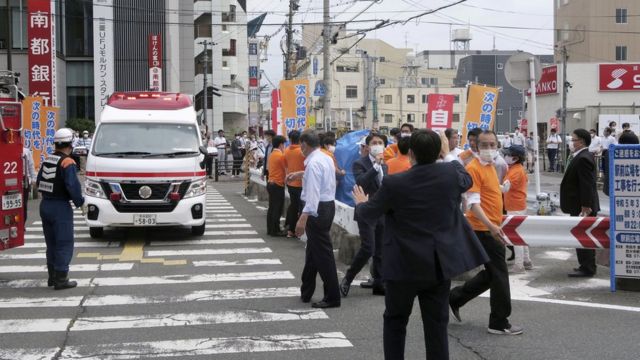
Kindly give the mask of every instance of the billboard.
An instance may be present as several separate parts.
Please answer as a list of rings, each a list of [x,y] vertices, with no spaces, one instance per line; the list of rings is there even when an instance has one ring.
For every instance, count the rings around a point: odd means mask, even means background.
[[[94,55],[94,78],[95,110],[95,121],[97,125],[100,121],[100,115],[106,104],[109,97],[114,91],[114,52],[113,25],[114,21],[113,12],[113,0],[93,0],[93,7]]]
[[[56,92],[56,51],[55,26],[54,17],[52,13],[52,2],[39,0],[28,0],[28,7],[27,31],[28,41],[29,95],[40,96],[46,105],[54,105],[57,103]]]
[[[427,121],[427,128],[434,130],[440,129],[444,130],[452,126],[453,116],[453,106],[455,99],[455,95],[439,94],[428,94]]]
[[[640,64],[599,64],[599,91],[640,91]]]
[[[558,65],[553,65],[543,68],[542,71],[540,80],[536,86],[536,95],[541,96],[554,94],[558,94]],[[527,95],[530,96],[530,91],[527,91]]]
[[[282,80],[280,83],[280,96],[282,111],[283,133],[287,134],[292,130],[303,130],[308,128],[308,101],[310,94],[308,80]]]

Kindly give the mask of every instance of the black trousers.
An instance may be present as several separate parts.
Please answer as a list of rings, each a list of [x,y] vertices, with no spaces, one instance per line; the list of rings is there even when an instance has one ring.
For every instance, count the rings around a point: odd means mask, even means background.
[[[381,273],[382,265],[382,245],[384,233],[384,217],[380,217],[374,227],[362,221],[357,221],[358,225],[361,242],[360,248],[353,259],[351,265],[347,271],[345,277],[350,284],[356,276],[368,262],[369,258],[373,257],[373,262],[371,270],[371,274],[374,282],[374,286],[382,286],[382,277]]]
[[[205,158],[205,164],[206,172],[207,176],[212,176],[213,170],[214,155],[206,155]]]
[[[302,187],[297,187],[287,186],[290,197],[290,203],[286,215],[285,226],[288,231],[295,232],[295,228],[302,208],[300,199],[301,197]]]
[[[451,290],[450,299],[450,303],[455,306],[460,307],[489,289],[490,291],[490,306],[491,310],[489,322],[489,327],[493,329],[506,329],[509,325],[508,317],[511,315],[511,306],[510,291],[508,269],[505,258],[505,245],[497,240],[488,232],[475,231],[475,232],[489,257],[490,261],[484,265],[484,269],[471,279],[462,285]]]
[[[558,151],[558,149],[547,149],[547,151],[549,162],[549,170],[547,171],[556,171],[556,163]]]
[[[284,191],[284,187],[278,185],[274,183],[268,183],[267,188],[269,196],[268,208],[267,215],[267,235],[277,235],[280,231],[280,219],[283,209],[285,196]]]
[[[397,281],[386,281],[385,306],[383,336],[385,360],[404,360],[406,329],[412,310],[415,297],[418,297],[422,318],[425,344],[426,348],[426,360],[449,360],[447,325],[449,320],[448,302],[451,280],[443,280],[436,285],[417,282]]]
[[[320,202],[318,206],[318,217],[309,216],[306,225],[305,232],[307,236],[307,240],[305,258],[305,263],[302,274],[301,297],[304,300],[310,300],[316,288],[316,277],[318,272],[323,283],[324,293],[323,301],[334,303],[340,303],[340,295],[336,267],[332,244],[330,236],[330,231],[335,213],[335,203],[332,201],[328,202]]]
[[[596,249],[576,249],[576,252],[580,270],[586,273],[595,275],[597,271],[596,256]],[[592,212],[589,216],[593,217],[597,216],[597,212]],[[579,214],[569,214],[572,216],[579,216]]]

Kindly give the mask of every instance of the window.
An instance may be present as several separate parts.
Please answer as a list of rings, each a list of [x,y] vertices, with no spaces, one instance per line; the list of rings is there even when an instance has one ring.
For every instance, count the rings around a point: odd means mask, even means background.
[[[391,114],[384,114],[384,122],[387,123],[392,123],[393,121],[393,115]]]
[[[625,46],[616,46],[616,61],[626,61],[627,59],[627,47]]]
[[[407,104],[414,104],[415,102],[415,95],[407,95]]]
[[[379,78],[379,85],[385,85],[386,83],[386,82],[385,78]]]
[[[454,95],[454,103],[460,103],[460,95]]]
[[[222,61],[222,67],[224,68],[228,68],[228,61]]]
[[[429,87],[436,86],[438,85],[438,78],[424,77],[422,77],[421,80],[421,85]]]
[[[500,70],[504,69],[504,64],[502,63],[497,63],[497,69]]]
[[[228,33],[228,31],[229,33],[228,28],[226,24],[223,24],[221,30],[222,28],[222,32],[224,33]]]
[[[622,8],[618,8],[617,10],[616,8],[616,24],[627,24],[627,9]]]
[[[411,113],[409,114],[407,114],[407,122],[412,123],[416,122],[415,121],[415,114]]]
[[[10,2],[11,24],[12,24],[11,28],[12,38],[11,44],[13,49],[27,49],[27,12],[25,9],[21,14],[19,6],[19,1],[15,0]],[[7,18],[9,17],[7,13],[6,1],[2,1],[0,7],[0,49],[7,49],[9,42],[8,36],[9,32]],[[26,0],[21,0],[23,4],[23,10],[26,6]],[[23,25],[21,30],[19,25]]]
[[[424,113],[421,114],[421,119],[422,123],[426,123],[426,114]]]
[[[460,119],[460,114],[458,113],[454,113],[452,117],[452,122],[455,123],[459,123]]]
[[[503,115],[503,109],[497,109],[497,110],[496,114],[499,115]]]
[[[422,104],[426,104],[427,103],[428,95],[424,94],[422,96]]]
[[[521,117],[523,116],[523,111],[518,111],[518,116]]]
[[[393,95],[384,95],[384,103],[387,104],[391,104],[393,103],[392,96]]]
[[[346,98],[349,99],[355,99],[358,97],[358,93],[357,86],[346,86]]]
[[[379,62],[383,63],[386,62],[386,58],[384,57],[379,57]]]
[[[258,53],[258,44],[256,43],[250,43],[249,46],[249,55],[257,55]]]

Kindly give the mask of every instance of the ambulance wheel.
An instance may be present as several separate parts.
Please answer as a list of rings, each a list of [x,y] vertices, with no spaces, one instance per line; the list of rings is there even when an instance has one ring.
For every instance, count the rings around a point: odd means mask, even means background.
[[[204,234],[205,230],[205,223],[201,224],[203,225],[197,226],[193,226],[192,225],[191,232],[193,236],[201,236]]]
[[[104,228],[100,227],[90,227],[89,230],[91,239],[92,238],[101,238],[103,235]]]

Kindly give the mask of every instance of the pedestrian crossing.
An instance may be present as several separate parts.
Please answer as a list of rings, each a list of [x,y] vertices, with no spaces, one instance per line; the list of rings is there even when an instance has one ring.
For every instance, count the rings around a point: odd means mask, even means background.
[[[25,246],[0,253],[0,359],[116,359],[209,357],[224,354],[246,354],[241,358],[260,358],[259,353],[291,352],[349,348],[354,346],[331,320],[331,311],[313,309],[299,300],[299,281],[275,254],[269,245],[219,191],[209,187],[207,195],[207,223],[203,237],[193,237],[184,229],[151,229],[144,234],[143,258],[162,258],[186,260],[186,265],[172,266],[139,262],[125,256],[115,260],[99,260],[95,257],[78,257],[78,253],[87,252],[114,255],[127,252],[130,234],[127,230],[105,230],[104,239],[91,239],[80,213],[74,213],[75,255],[70,268],[70,277],[78,282],[78,288],[57,292],[46,286],[46,247],[40,221],[36,220],[28,226]]]

